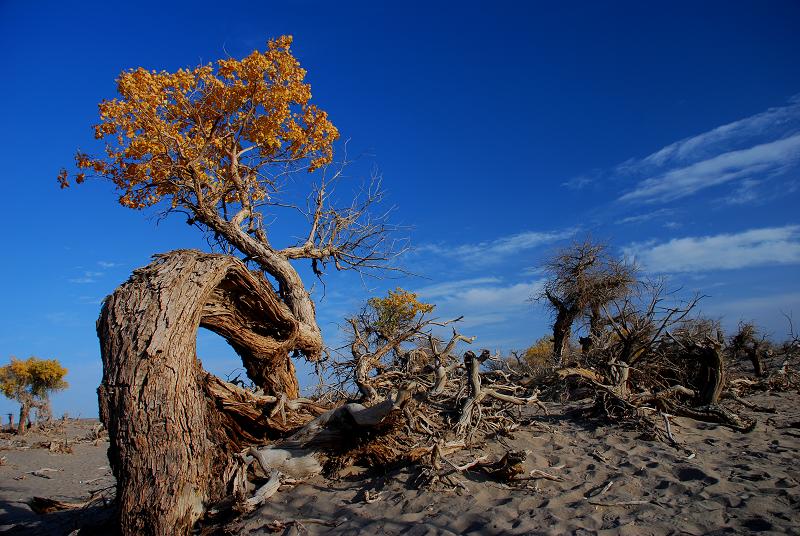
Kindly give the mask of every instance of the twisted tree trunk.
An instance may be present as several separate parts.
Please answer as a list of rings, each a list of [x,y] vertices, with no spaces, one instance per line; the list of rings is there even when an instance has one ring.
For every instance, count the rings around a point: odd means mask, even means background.
[[[580,311],[574,305],[569,306],[556,296],[546,290],[545,295],[551,303],[557,312],[553,327],[553,350],[555,366],[560,368],[563,364],[564,356],[567,352],[571,335],[572,326]]]
[[[559,367],[563,365],[564,358],[568,350],[574,316],[568,308],[562,308],[558,310],[556,319],[553,325],[553,345],[555,366]]]
[[[288,353],[298,347],[299,322],[262,275],[251,272],[237,258],[180,250],[159,256],[147,267],[135,270],[131,278],[106,299],[97,326],[104,369],[102,383],[98,391],[101,417],[110,437],[109,459],[116,478],[120,525],[124,534],[188,534],[207,506],[225,497],[236,466],[233,454],[293,425],[284,419],[282,427],[271,418],[266,405],[298,396],[298,384]],[[265,390],[266,397],[231,387],[203,371],[196,355],[196,332],[201,325],[223,336],[239,354],[251,379]]]
[[[763,352],[762,354],[759,350],[760,343],[754,341],[753,346],[747,349],[747,355],[751,362],[753,366],[754,371],[754,375],[759,378],[765,376],[765,370],[763,356]]]
[[[17,435],[24,435],[26,432],[30,414],[31,406],[31,402],[25,398],[24,400],[20,401],[21,406],[19,420],[17,430]]]
[[[695,350],[698,355],[698,359],[700,363],[700,382],[699,403],[702,405],[717,405],[724,385],[724,372],[723,359],[718,347],[712,344],[706,344],[704,345],[697,345]]]
[[[287,257],[279,254],[269,246],[265,236],[258,239],[244,231],[237,221],[229,221],[223,218],[215,210],[201,210],[197,213],[199,220],[224,237],[240,251],[251,258],[266,272],[273,276],[278,283],[280,296],[293,315],[298,333],[295,336],[296,349],[302,351],[310,361],[314,361],[320,359],[322,347],[322,335],[316,320],[315,306],[299,275]]]

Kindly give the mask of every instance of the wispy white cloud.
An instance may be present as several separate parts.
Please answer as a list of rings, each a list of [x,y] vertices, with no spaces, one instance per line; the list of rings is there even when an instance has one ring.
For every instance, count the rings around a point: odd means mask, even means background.
[[[583,189],[593,183],[599,175],[595,174],[596,175],[579,175],[569,180],[562,183],[562,185],[570,189],[575,190],[579,190]]]
[[[424,245],[416,249],[417,252],[428,252],[443,256],[452,257],[475,264],[484,265],[501,262],[511,255],[515,255],[538,247],[571,237],[576,233],[576,228],[556,231],[527,231],[508,236],[498,238],[494,240],[450,246],[441,244],[432,244]]]
[[[121,266],[121,264],[113,262],[101,260],[96,263],[101,267],[105,269],[108,269],[116,267]]]
[[[736,298],[717,301],[712,299],[703,304],[703,314],[722,317],[726,329],[732,330],[740,320],[754,321],[774,336],[779,341],[788,334],[789,329],[788,322],[784,314],[793,315],[795,326],[797,325],[797,316],[800,312],[800,292],[779,293],[754,297]]]
[[[515,283],[503,283],[501,279],[492,277],[485,277],[444,282],[420,288],[416,290],[420,297],[435,303],[437,316],[446,317],[455,317],[464,315],[464,320],[461,325],[467,327],[471,326],[495,324],[508,321],[512,316],[517,316],[531,307],[530,298],[541,291],[543,282],[539,280]]]
[[[715,128],[709,131],[673,143],[642,159],[633,159],[617,167],[617,172],[629,174],[650,174],[666,167],[674,168],[709,159],[717,155],[758,145],[766,139],[776,140],[791,136],[800,129],[800,94],[792,98],[787,105],[771,108],[765,111]]]
[[[501,311],[518,308],[522,306],[528,306],[530,299],[541,288],[541,284],[534,282],[526,282],[503,286],[497,286],[467,289],[453,298],[464,305],[467,310]]]
[[[529,266],[521,270],[521,275],[530,276],[541,276],[545,274],[548,270],[543,266],[537,265],[535,266]]]
[[[759,192],[758,187],[762,181],[748,179],[741,181],[736,190],[732,192],[727,196],[722,199],[723,203],[734,205],[742,205],[755,203],[761,200],[761,196]]]
[[[104,275],[104,272],[96,271],[84,271],[82,276],[77,277],[68,279],[68,282],[76,284],[88,284],[96,282],[98,278]]]
[[[733,234],[722,234],[711,236],[677,238],[661,243],[652,242],[631,244],[624,249],[625,254],[633,258],[648,271],[665,273],[684,272],[697,272],[783,264],[800,264],[800,225],[788,225],[781,227],[755,229]]]
[[[714,186],[726,185],[735,187],[741,181],[770,179],[798,168],[800,163],[800,95],[796,95],[786,104],[712,129],[703,133],[674,142],[643,158],[632,158],[605,172],[594,171],[571,179],[562,185],[575,189],[582,188],[595,181],[609,181],[613,178],[636,182],[634,186],[620,197],[621,201],[634,203],[665,203],[690,196]]]
[[[703,189],[741,179],[748,179],[770,173],[781,173],[800,162],[800,134],[779,140],[761,144],[745,149],[727,152],[683,167],[675,168],[642,181],[631,191],[619,197],[620,201],[661,202],[668,202],[691,195]]]
[[[501,282],[501,279],[494,277],[481,277],[475,278],[451,281],[433,284],[417,289],[417,293],[421,298],[430,299],[444,297],[450,297],[466,289],[499,283]]]
[[[623,225],[626,224],[638,224],[658,218],[664,218],[672,215],[674,211],[667,209],[659,209],[654,211],[649,212],[626,217],[618,220],[614,223]]]

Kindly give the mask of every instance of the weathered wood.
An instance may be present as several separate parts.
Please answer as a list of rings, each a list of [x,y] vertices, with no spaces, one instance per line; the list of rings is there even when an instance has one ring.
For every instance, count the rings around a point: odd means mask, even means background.
[[[548,294],[548,297],[555,308],[557,312],[553,327],[553,341],[554,361],[555,367],[561,367],[565,356],[568,350],[570,337],[572,332],[572,325],[580,312],[573,307],[571,308],[566,306],[558,299]]]
[[[760,378],[765,376],[765,368],[764,363],[763,354],[760,350],[760,345],[758,341],[755,341],[752,346],[752,347],[747,350],[747,354],[753,366],[755,376]]]
[[[695,348],[697,352],[701,368],[700,377],[701,386],[699,394],[699,403],[702,405],[716,405],[719,401],[720,395],[724,386],[724,380],[723,359],[718,347],[709,343],[708,344],[698,345]]]
[[[131,278],[106,299],[97,326],[104,368],[102,383],[98,391],[101,417],[110,435],[109,459],[116,479],[121,530],[125,534],[187,534],[208,504],[221,500],[236,468],[233,453],[270,432],[269,420],[253,412],[253,407],[261,407],[281,397],[296,398],[299,388],[288,353],[295,349],[299,330],[297,321],[264,277],[248,270],[237,258],[180,250],[158,256],[149,266],[135,271]],[[249,397],[209,376],[196,358],[196,335],[201,325],[223,336],[239,354],[251,378],[272,400]]]
[[[463,436],[466,431],[470,427],[472,420],[474,408],[478,406],[487,393],[481,388],[480,366],[489,356],[488,351],[484,351],[479,357],[473,351],[467,351],[464,355],[464,364],[467,374],[468,395],[461,408],[459,420],[456,424],[456,431],[459,436]]]
[[[21,402],[19,420],[17,428],[17,435],[23,435],[26,433],[30,415],[31,405],[30,401],[24,399]]]
[[[321,472],[331,453],[343,450],[344,445],[353,444],[355,439],[376,428],[392,415],[402,410],[412,396],[416,386],[410,385],[395,395],[369,407],[356,403],[350,403],[327,411],[308,423],[289,437],[266,446],[250,449],[248,454],[254,457],[266,471],[274,470],[297,479],[306,479]]]

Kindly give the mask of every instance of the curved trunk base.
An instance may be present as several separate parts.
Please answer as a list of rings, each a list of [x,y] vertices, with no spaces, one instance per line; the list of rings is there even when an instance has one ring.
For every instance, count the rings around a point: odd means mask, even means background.
[[[276,422],[267,406],[298,396],[298,385],[288,353],[294,349],[299,324],[262,275],[250,272],[240,260],[227,256],[205,254],[185,249],[159,256],[147,267],[135,270],[131,278],[106,299],[97,326],[104,369],[102,384],[98,390],[101,418],[110,435],[109,459],[116,479],[121,531],[125,534],[187,534],[208,505],[224,497],[237,466],[233,455],[245,447],[303,424],[302,412],[293,412],[294,422]],[[196,333],[202,325],[225,338],[241,357],[250,376],[267,394],[260,396],[224,383],[204,371],[196,356]],[[308,420],[314,416],[314,412],[306,412]]]

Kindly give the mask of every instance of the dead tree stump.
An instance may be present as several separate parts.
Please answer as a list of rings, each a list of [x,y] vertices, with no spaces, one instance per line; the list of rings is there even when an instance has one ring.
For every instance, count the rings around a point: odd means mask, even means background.
[[[756,377],[761,378],[765,376],[765,368],[764,364],[763,353],[758,350],[760,350],[758,341],[756,341],[751,348],[747,349],[747,355],[751,362],[753,366],[754,374]]]
[[[296,398],[299,390],[289,352],[294,350],[299,324],[262,275],[252,272],[237,258],[182,249],[156,257],[153,263],[134,272],[130,279],[105,300],[97,326],[103,364],[103,380],[98,392],[101,418],[110,438],[109,459],[116,478],[120,525],[124,534],[188,534],[207,506],[225,497],[235,469],[234,453],[271,432],[258,410],[249,415],[237,409],[242,400],[225,400],[235,394],[215,387],[215,378],[204,371],[196,356],[196,335],[199,327],[205,327],[225,338],[240,355],[250,378],[270,396],[249,395],[255,399]]]
[[[697,345],[695,349],[700,366],[700,370],[699,381],[700,385],[699,394],[699,403],[706,406],[718,404],[720,396],[724,386],[724,372],[723,359],[718,347],[716,345],[708,343],[708,344]]]

